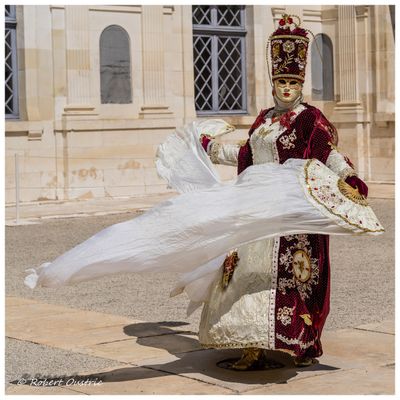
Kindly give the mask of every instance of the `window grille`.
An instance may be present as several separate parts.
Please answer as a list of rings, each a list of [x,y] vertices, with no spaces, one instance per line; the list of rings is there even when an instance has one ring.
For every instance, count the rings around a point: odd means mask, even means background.
[[[11,19],[15,20],[15,6],[11,5],[5,5],[5,19]]]
[[[312,44],[311,49],[312,94],[312,100],[333,101],[334,99],[334,80],[333,57],[333,47],[330,38],[325,34],[317,34]]]
[[[18,117],[18,75],[17,58],[16,35],[16,6],[12,5],[5,5],[5,114],[6,118]]]
[[[198,114],[238,114],[247,112],[246,95],[245,50],[245,38],[246,34],[245,23],[245,6],[213,6],[197,5],[192,7],[193,33],[194,65],[195,106]]]
[[[130,45],[130,41],[128,33],[122,27],[115,25],[111,25],[104,30],[100,37],[100,70],[101,92],[101,104],[127,104],[132,103],[131,78]]]
[[[395,7],[397,6],[393,5],[389,5],[389,10],[391,22],[391,24],[393,36],[394,40],[395,38]]]
[[[218,6],[216,10],[217,10],[217,21],[218,25],[225,26],[235,26],[242,27],[242,21],[243,17],[242,12],[242,7],[238,6]]]

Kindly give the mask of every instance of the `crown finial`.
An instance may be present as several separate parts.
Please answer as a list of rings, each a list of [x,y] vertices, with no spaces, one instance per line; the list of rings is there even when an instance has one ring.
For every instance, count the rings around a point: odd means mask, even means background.
[[[283,14],[281,19],[279,21],[279,25],[282,27],[290,27],[291,24],[293,24],[293,19],[290,15],[286,14]]]

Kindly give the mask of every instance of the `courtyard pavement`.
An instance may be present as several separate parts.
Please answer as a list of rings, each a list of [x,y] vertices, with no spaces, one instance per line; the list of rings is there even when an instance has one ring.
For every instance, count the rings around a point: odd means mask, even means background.
[[[115,394],[247,394],[394,394],[395,371],[394,346],[395,333],[393,321],[362,325],[354,328],[325,332],[322,337],[325,351],[318,364],[305,368],[295,368],[290,356],[285,353],[271,352],[270,357],[283,364],[284,368],[262,371],[239,372],[223,369],[216,365],[218,361],[239,356],[240,350],[205,350],[200,348],[195,334],[167,324],[154,324],[114,315],[54,305],[18,297],[6,297],[6,334],[8,338],[64,350],[71,354],[77,354],[106,359],[115,362],[113,367],[89,372],[79,371],[71,375],[53,376],[40,375],[35,377],[25,374],[12,381],[6,390],[6,394]]]

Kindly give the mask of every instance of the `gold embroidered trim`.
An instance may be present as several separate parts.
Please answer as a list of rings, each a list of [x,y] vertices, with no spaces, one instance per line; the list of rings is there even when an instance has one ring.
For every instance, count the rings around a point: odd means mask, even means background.
[[[279,67],[275,69],[275,77],[280,72],[285,69],[287,70],[289,69],[288,66],[290,64],[293,62],[294,55],[290,54],[287,54],[283,63],[279,65]]]
[[[264,349],[281,351],[287,353],[291,355],[296,355],[294,351],[288,349],[282,348],[277,348],[275,347],[271,348],[266,342],[262,341],[258,342],[240,343],[227,343],[219,344],[215,343],[207,344],[200,343],[201,347],[205,349],[214,348],[222,349],[223,348],[236,348],[240,349],[252,347],[264,348]]]
[[[215,343],[207,344],[200,343],[201,347],[205,349],[215,348],[219,349],[228,348],[244,349],[245,348],[255,347],[284,352],[294,356],[297,354],[295,352],[289,349],[277,347],[271,348],[266,342],[260,341],[261,342],[238,343],[227,343],[219,344]],[[287,344],[291,345],[295,344],[299,344],[302,349],[307,348],[302,346],[309,344],[301,342],[302,343],[286,343]],[[282,335],[277,334],[277,337]],[[285,343],[286,340],[281,341]],[[282,337],[286,339],[283,335]],[[315,342],[314,340],[312,344]]]
[[[273,80],[275,80],[279,78],[295,78],[304,81],[304,77],[296,74],[276,74],[275,76],[274,74]]]
[[[260,347],[270,349],[269,344],[268,346],[267,342],[264,342],[260,341],[262,342],[258,342],[238,343],[212,343],[204,344],[200,343],[202,348],[241,348],[256,347]]]
[[[305,182],[309,193],[312,198],[319,204],[323,206],[327,211],[343,220],[348,224],[352,226],[354,226],[361,230],[365,232],[383,232],[386,230],[384,229],[372,230],[359,225],[352,222],[347,218],[337,213],[336,213],[329,208],[323,203],[313,194],[309,181],[308,169],[310,165],[314,160],[314,163],[316,159],[312,159],[308,160],[304,167],[305,178]]]
[[[268,129],[264,126],[263,126],[258,130],[257,134],[262,137],[266,137],[267,136],[272,132],[273,132],[273,129]]]
[[[304,36],[296,35],[273,35],[271,38],[271,42],[277,39],[299,39],[303,41],[309,42],[309,38],[308,38]]]
[[[212,143],[210,151],[210,158],[213,164],[219,164],[219,157],[218,157],[221,145],[221,144],[215,142],[213,143]]]
[[[341,179],[339,179],[337,183],[340,191],[344,196],[354,202],[363,206],[368,206],[368,203],[364,196],[361,195],[358,190],[354,188]]]

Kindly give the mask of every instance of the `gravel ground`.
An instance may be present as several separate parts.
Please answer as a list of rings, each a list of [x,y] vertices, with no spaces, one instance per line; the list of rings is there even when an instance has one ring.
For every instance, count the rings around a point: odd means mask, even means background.
[[[25,376],[29,379],[35,377],[39,378],[41,377],[54,378],[71,377],[80,374],[89,374],[99,370],[118,367],[122,364],[112,360],[70,352],[55,348],[24,341],[7,338],[5,342],[6,348],[6,352],[5,356],[8,363],[9,368],[6,368],[6,387],[10,386],[10,382],[15,382]]]
[[[184,294],[170,299],[169,293],[177,280],[177,274],[167,273],[127,274],[117,275],[75,285],[56,289],[39,287],[32,291],[23,285],[24,269],[50,261],[105,227],[131,218],[137,214],[113,215],[53,220],[49,220],[41,224],[11,227],[6,227],[6,294],[10,296],[18,296],[37,299],[50,303],[126,316],[147,321],[159,321],[168,320],[190,322],[190,329],[196,330],[200,315],[200,309],[187,319],[186,314],[187,299]],[[394,317],[394,200],[371,200],[371,204],[386,229],[385,234],[379,236],[349,237],[331,237],[331,267],[332,271],[331,296],[331,312],[327,322],[327,329],[343,328]]]
[[[54,289],[48,288],[38,288],[33,291],[23,285],[24,270],[29,267],[35,267],[46,261],[50,261],[100,230],[112,224],[127,220],[138,214],[125,214],[66,219],[49,220],[37,225],[6,227],[6,295],[37,299],[44,302],[126,316],[145,321],[181,321],[185,328],[197,331],[200,314],[200,309],[186,319],[187,299],[184,295],[169,299],[169,294],[177,279],[177,274],[128,274],[118,275],[76,285]],[[394,290],[395,286],[394,269],[394,200],[372,199],[370,202],[386,230],[385,234],[375,237],[331,237],[331,310],[325,329],[337,329],[394,318]],[[10,340],[7,343],[8,355],[5,362],[10,376],[16,376],[25,369],[24,361],[29,353],[32,367],[37,361],[41,366],[47,363],[46,357],[42,357],[43,351],[49,354],[49,371],[63,373],[62,365],[56,360],[64,360],[64,354],[61,350],[51,349],[29,343]],[[78,370],[82,359],[90,366],[107,366],[105,360],[68,353],[69,374],[73,370]],[[61,366],[58,370],[55,365]]]
[[[395,310],[395,206],[394,200],[370,199],[370,203],[379,219],[385,228],[386,232],[378,236],[367,236],[331,237],[331,310],[326,323],[326,329],[333,329],[351,327],[366,323],[379,322],[390,319],[394,320]]]
[[[196,329],[200,314],[200,309],[187,320],[186,316],[187,298],[183,295],[172,298],[168,295],[177,281],[179,275],[170,273],[158,273],[122,274],[82,283],[77,285],[58,288],[45,288],[39,287],[32,290],[23,285],[24,272],[26,268],[39,266],[43,262],[52,260],[64,252],[85,240],[100,230],[112,224],[127,220],[138,214],[125,214],[53,220],[49,220],[41,224],[12,227],[6,227],[6,295],[11,296],[17,296],[41,300],[44,302],[126,316],[136,319],[153,322],[158,321],[171,320],[193,323],[189,329]]]

